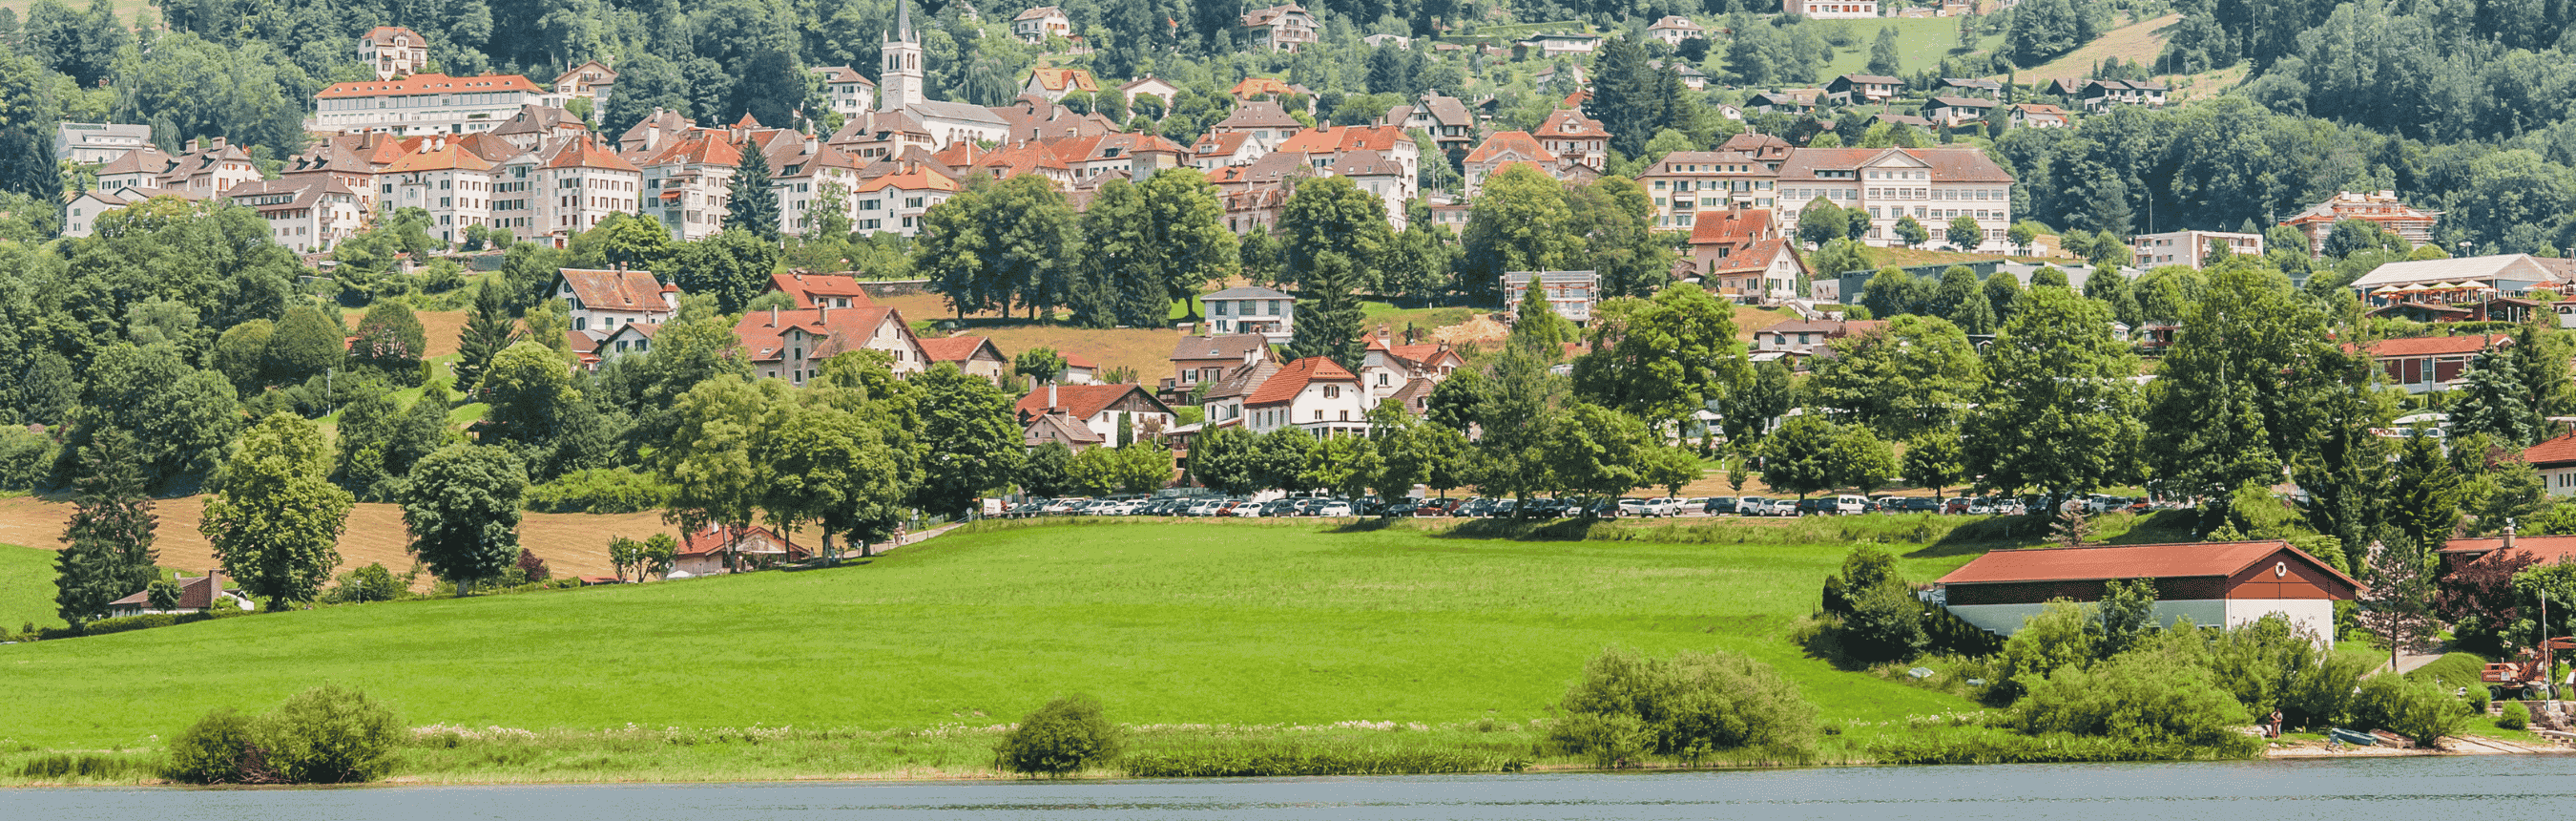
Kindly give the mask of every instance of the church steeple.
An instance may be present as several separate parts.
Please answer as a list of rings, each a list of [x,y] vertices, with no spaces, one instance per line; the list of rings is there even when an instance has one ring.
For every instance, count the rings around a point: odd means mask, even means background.
[[[879,110],[896,110],[924,101],[923,50],[918,32],[913,28],[907,0],[897,0],[894,29],[886,33],[881,50],[881,59]]]

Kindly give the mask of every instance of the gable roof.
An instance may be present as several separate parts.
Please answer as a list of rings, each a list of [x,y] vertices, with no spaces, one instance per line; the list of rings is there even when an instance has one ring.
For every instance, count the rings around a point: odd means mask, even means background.
[[[2512,345],[2514,341],[2511,336],[2503,334],[2438,337],[2419,337],[2383,340],[2368,347],[2367,352],[2374,357],[2397,357],[2451,355],[2478,353],[2491,346]]]
[[[1985,554],[1939,579],[1941,585],[2060,581],[2092,581],[2142,578],[2229,577],[2251,568],[2284,550],[2356,590],[2362,585],[2344,573],[2280,540],[2239,542],[2166,544],[2001,550]]]
[[[1773,236],[1773,210],[1766,208],[1745,208],[1741,209],[1705,209],[1697,212],[1689,241],[1693,245],[1752,243]]]
[[[2576,464],[2576,432],[2570,432],[2534,445],[2522,452],[2524,460],[2535,467],[2552,466],[2567,464]]]
[[[1014,408],[1020,418],[1028,419],[1051,412],[1060,412],[1075,419],[1089,419],[1131,395],[1139,396],[1166,414],[1170,410],[1137,384],[1072,384],[1064,385],[1042,386],[1019,399]],[[1050,391],[1056,403],[1049,404]]]
[[[585,168],[640,173],[640,169],[586,134],[559,144],[541,166],[545,168]]]
[[[956,336],[937,338],[924,338],[919,340],[919,345],[930,362],[964,363],[976,357],[979,352],[989,351],[993,359],[1007,361],[988,338],[979,336]]]
[[[1240,104],[1224,119],[1210,127],[1211,130],[1241,128],[1302,128],[1303,124],[1292,117],[1277,103],[1268,101],[1251,101]]]
[[[1087,426],[1064,414],[1052,413],[1041,413],[1028,421],[1024,430],[1024,443],[1032,445],[1049,440],[1059,440],[1077,444],[1105,444],[1105,439]],[[1053,436],[1040,436],[1041,431],[1051,431]]]
[[[1562,108],[1552,111],[1535,132],[1536,136],[1547,138],[1606,139],[1611,136],[1600,122],[1585,116],[1580,110],[1572,108]]]
[[[1272,376],[1245,400],[1246,405],[1284,404],[1292,401],[1313,382],[1346,382],[1357,384],[1358,378],[1346,369],[1325,357],[1316,356],[1294,361],[1282,367],[1278,373]]]
[[[773,273],[770,278],[769,290],[788,294],[794,298],[799,309],[816,308],[814,297],[819,296],[850,299],[850,305],[837,307],[874,307],[876,303],[854,277],[846,274],[821,274],[808,272],[801,269],[792,269],[785,272]]]
[[[1201,300],[1216,299],[1293,299],[1292,295],[1276,290],[1259,286],[1239,286],[1204,295]]]
[[[206,609],[215,606],[219,592],[238,592],[234,591],[219,591],[217,584],[219,577],[210,575],[197,577],[181,577],[175,580],[180,589],[177,607],[184,610]],[[149,606],[149,589],[114,600],[110,605]]]
[[[353,81],[332,84],[316,94],[316,98],[327,99],[424,94],[515,92],[542,94],[543,90],[522,75],[487,75],[461,78],[435,73],[425,73],[392,80]]]
[[[2362,289],[2385,285],[2503,279],[2543,282],[2553,279],[2552,272],[2527,254],[2502,254],[2467,257],[2404,261],[2385,263],[2352,282],[2348,287]]]
[[[677,291],[676,286],[664,286],[650,271],[632,270],[627,271],[565,268],[559,269],[558,278],[573,289],[575,297],[588,308],[596,310],[631,310],[669,312],[671,307],[662,294]]]
[[[1329,153],[1358,150],[1393,151],[1398,140],[1408,140],[1400,126],[1349,126],[1335,127],[1327,126],[1300,130],[1280,143],[1275,150],[1284,153]]]
[[[1180,337],[1170,358],[1175,361],[1221,359],[1239,360],[1256,349],[1265,349],[1269,346],[1268,338],[1259,334],[1230,334],[1226,335],[1185,336]]]
[[[878,328],[892,321],[902,336],[918,344],[918,338],[901,323],[899,314],[887,306],[757,311],[746,312],[733,329],[744,350],[746,360],[752,362],[786,361],[787,355],[783,341],[789,330],[799,330],[822,339],[805,354],[808,360],[821,360],[842,352],[861,349]]]
[[[1554,162],[1558,157],[1543,147],[1530,133],[1521,131],[1502,131],[1491,135],[1464,159],[1463,163],[1478,163],[1491,162],[1515,155],[1536,162]]]
[[[727,529],[711,524],[683,535],[683,545],[674,555],[678,557],[703,556],[722,552],[730,545],[758,535],[785,545],[791,559],[801,556],[810,556],[810,552],[769,528],[758,526],[736,529]]]
[[[812,68],[808,71],[821,74],[827,83],[856,83],[874,87],[876,83],[847,65]]]
[[[1806,270],[1806,264],[1794,243],[1785,237],[1754,241],[1739,252],[1722,259],[1708,261],[1706,269],[1700,273],[1704,277],[1765,271],[1784,252],[1800,270]],[[1776,325],[1763,330],[1772,330],[1780,327]]]
[[[2550,557],[2564,557],[2576,553],[2576,535],[2530,535],[2516,537],[2511,553],[2521,555],[2530,555],[2545,561]],[[2485,553],[2497,551],[2503,548],[2503,538],[2460,538],[2448,540],[2438,553],[2450,554]]]
[[[1078,90],[1088,92],[1098,92],[1098,85],[1091,72],[1085,69],[1041,66],[1032,69],[1032,81],[1049,91],[1065,91]]]

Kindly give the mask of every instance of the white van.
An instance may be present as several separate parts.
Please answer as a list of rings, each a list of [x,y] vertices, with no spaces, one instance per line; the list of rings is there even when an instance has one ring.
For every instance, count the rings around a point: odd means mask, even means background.
[[[1855,495],[1839,495],[1834,498],[1834,509],[1835,515],[1859,515],[1867,512],[1870,502],[1866,497]]]

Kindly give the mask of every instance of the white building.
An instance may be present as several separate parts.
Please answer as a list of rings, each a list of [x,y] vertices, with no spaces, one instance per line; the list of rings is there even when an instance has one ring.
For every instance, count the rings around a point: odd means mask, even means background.
[[[420,208],[430,213],[434,226],[429,232],[446,242],[460,242],[470,226],[490,224],[493,202],[495,164],[440,136],[421,140],[416,150],[401,155],[378,174],[378,201],[385,209]]]
[[[58,126],[54,145],[56,159],[82,165],[94,165],[108,163],[131,151],[152,145],[152,128],[148,125],[62,122]]]
[[[2014,178],[1981,151],[1973,148],[1872,149],[1864,148],[1806,148],[1792,152],[1780,168],[1777,183],[1781,225],[1794,225],[1804,206],[1820,197],[1844,209],[1862,209],[1872,217],[1864,242],[1881,248],[1901,244],[1894,226],[1908,216],[1934,233],[1930,245],[1947,245],[1948,226],[1958,217],[1967,216],[1979,225],[1984,238],[1971,251],[1989,247],[2002,248],[2012,219],[2009,191]]]
[[[1782,14],[1795,14],[1814,19],[1867,19],[1881,16],[1879,0],[1782,0]]]
[[[192,201],[199,199],[184,192],[153,189],[119,189],[115,190],[91,190],[80,193],[66,204],[61,235],[67,238],[88,237],[95,233],[97,220],[105,214],[156,196],[173,196]]]
[[[849,118],[856,117],[875,109],[877,87],[874,82],[846,65],[810,69],[823,78],[825,100],[829,110]]]
[[[1287,427],[1302,428],[1319,437],[1335,435],[1365,435],[1370,426],[1366,416],[1372,408],[1370,395],[1357,376],[1325,357],[1309,357],[1286,364],[1242,402],[1245,429],[1261,434]]]
[[[1274,343],[1284,343],[1292,337],[1296,298],[1283,292],[1260,286],[1245,286],[1223,290],[1200,297],[1207,318],[1215,334],[1262,334]]]
[[[316,93],[316,129],[327,132],[376,131],[405,136],[492,131],[526,105],[551,103],[546,91],[521,75],[491,75],[459,78],[438,74],[416,74],[398,79],[336,83]]]
[[[322,178],[306,178],[297,180],[259,181],[245,182],[224,193],[234,203],[255,210],[270,226],[274,242],[301,255],[328,251],[363,228],[367,214],[367,203],[354,191],[338,181]]]
[[[1501,277],[1501,284],[1504,294],[1504,305],[1509,309],[1521,304],[1528,289],[1535,280],[1547,304],[1561,316],[1579,326],[1587,324],[1591,318],[1593,309],[1600,301],[1598,273],[1591,271],[1549,271],[1545,272],[1510,272]]]
[[[419,73],[427,67],[426,38],[408,28],[385,26],[373,28],[359,39],[357,46],[358,60],[371,66],[377,80],[389,80]]]
[[[1705,37],[1705,29],[1689,19],[1675,15],[1662,18],[1647,28],[1648,37],[1660,40],[1677,47],[1685,39],[1701,39]]]
[[[2170,265],[2181,265],[2196,269],[2203,268],[2210,262],[2213,248],[2222,247],[2231,255],[2261,256],[2265,251],[2262,235],[2250,233],[2187,230],[2133,236],[2133,265],[2141,269]]]
[[[663,284],[649,271],[576,269],[560,269],[550,292],[555,298],[566,302],[572,331],[606,334],[628,324],[662,324],[675,316],[681,294],[677,287]]]
[[[1016,37],[1032,45],[1043,44],[1048,37],[1070,37],[1072,33],[1070,19],[1060,6],[1042,6],[1025,10],[1013,19],[1013,32]]]

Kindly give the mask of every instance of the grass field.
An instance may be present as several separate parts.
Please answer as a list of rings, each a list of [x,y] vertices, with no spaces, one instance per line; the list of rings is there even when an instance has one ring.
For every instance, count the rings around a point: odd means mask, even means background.
[[[1959,25],[1957,18],[1882,18],[1857,20],[1810,20],[1811,24],[1845,30],[1852,39],[1852,47],[1836,49],[1833,59],[1817,75],[1820,83],[1844,74],[1866,72],[1870,51],[1882,27],[1891,27],[1897,30],[1900,74],[1909,74],[1937,67],[1941,59],[1953,56],[1958,44]],[[1988,50],[2001,41],[2001,32],[1990,29],[1980,36],[1976,47],[1962,54]]]
[[[1703,545],[1482,540],[1299,523],[1149,523],[1029,527],[949,537],[860,566],[476,599],[417,601],[267,615],[0,649],[0,738],[57,750],[144,746],[218,705],[261,709],[318,682],[357,686],[397,706],[408,724],[555,729],[767,727],[901,729],[1004,723],[1058,693],[1094,692],[1122,723],[1328,724],[1356,720],[1451,724],[1488,718],[1520,726],[1544,715],[1588,657],[1614,643],[1658,653],[1719,647],[1768,661],[1798,681],[1828,720],[1881,721],[1969,706],[1957,698],[1834,669],[1786,643],[1783,631],[1814,608],[1817,585],[1845,556],[1847,545]],[[1902,560],[1908,576],[1928,580],[1975,553],[1946,545]]]
[[[2018,80],[2036,87],[2057,79],[2071,79],[2091,76],[2092,68],[2109,57],[2117,57],[2124,63],[2153,63],[2161,53],[2169,37],[2168,31],[2181,20],[2180,14],[2167,14],[2158,17],[2134,21],[2106,32],[2100,38],[2054,60],[2019,72]]]
[[[56,616],[54,552],[8,544],[0,544],[0,631],[16,631],[30,622],[40,628],[63,626],[64,622]]]

